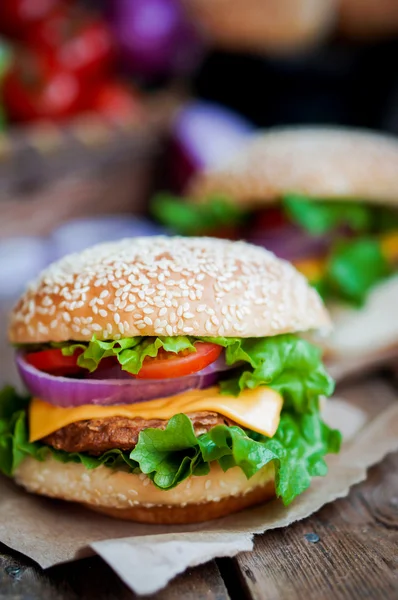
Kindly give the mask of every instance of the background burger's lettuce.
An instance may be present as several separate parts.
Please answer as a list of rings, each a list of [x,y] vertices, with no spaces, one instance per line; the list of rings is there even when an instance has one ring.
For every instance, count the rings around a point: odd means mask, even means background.
[[[184,235],[194,235],[213,232],[218,229],[227,227],[241,226],[246,218],[246,213],[225,198],[221,197],[210,197],[205,202],[198,204],[189,203],[186,199],[165,193],[160,193],[153,198],[151,205],[151,210],[153,215],[157,220],[177,233]]]
[[[134,374],[138,373],[146,356],[155,357],[160,348],[177,353],[183,350],[195,351],[194,343],[198,341],[208,341],[224,346],[227,365],[239,365],[226,380],[220,382],[222,393],[236,395],[246,388],[255,388],[261,385],[270,386],[281,394],[287,407],[292,407],[299,412],[310,412],[317,409],[319,395],[329,396],[333,391],[333,383],[322,363],[320,350],[316,347],[294,334],[285,334],[264,338],[245,338],[207,337],[201,338],[181,336],[171,337],[136,337],[113,341],[101,341],[94,338],[89,343],[73,343],[60,345],[64,354],[72,356],[77,349],[83,350],[76,361],[82,367],[94,372],[102,359],[114,355],[121,365],[122,369]]]
[[[150,477],[156,486],[163,490],[171,489],[192,474],[203,475],[208,474],[210,462],[217,461],[224,471],[238,465],[248,478],[268,463],[273,462],[276,475],[276,493],[287,505],[308,487],[312,477],[325,475],[327,471],[324,454],[339,452],[341,440],[339,432],[328,427],[321,421],[319,412],[302,415],[283,410],[279,427],[274,437],[270,439],[235,426],[220,425],[196,438],[190,419],[184,414],[175,415],[169,422],[165,430],[147,429],[140,433],[138,443],[132,453],[119,450],[111,450],[98,457],[93,457],[83,453],[68,453],[56,450],[39,442],[32,443],[28,442],[27,414],[26,410],[29,399],[18,396],[12,388],[5,388],[0,395],[0,471],[10,476],[26,456],[31,456],[37,460],[43,460],[50,452],[58,461],[82,463],[88,470],[103,465],[112,468],[125,468],[135,472],[144,472]]]
[[[320,200],[296,194],[288,194],[283,199],[283,206],[285,213],[291,222],[297,225],[312,235],[322,235],[338,229],[343,230],[348,228],[352,232],[358,234],[374,232],[379,233],[396,228],[398,228],[398,212],[387,207],[371,205],[355,201]]]
[[[374,285],[386,278],[392,269],[383,255],[380,242],[376,237],[372,239],[362,237],[369,234],[378,234],[398,229],[398,211],[385,206],[377,206],[354,200],[320,200],[297,194],[287,194],[282,200],[282,208],[288,220],[313,236],[321,236],[334,232],[337,244],[333,245],[325,266],[325,273],[321,280],[311,282],[323,298],[341,300],[359,306],[363,305],[369,292]],[[209,198],[201,204],[192,204],[181,198],[161,193],[154,199],[152,207],[154,215],[158,220],[184,235],[191,235],[215,231],[221,227],[237,226],[241,227],[249,218],[249,214],[243,211],[227,198]]]
[[[295,194],[291,194],[283,197],[283,208],[290,221],[306,231],[312,235],[321,235],[343,227],[348,227],[355,232],[364,232],[370,230],[373,224],[373,212],[371,207],[358,202],[338,201],[324,201],[311,199],[307,197]]]
[[[383,254],[380,241],[374,238],[362,237],[357,239],[338,242],[326,261],[324,275],[320,283],[320,289],[321,295],[344,300],[359,306],[363,305],[371,289],[379,282],[383,280],[391,274],[393,269]]]

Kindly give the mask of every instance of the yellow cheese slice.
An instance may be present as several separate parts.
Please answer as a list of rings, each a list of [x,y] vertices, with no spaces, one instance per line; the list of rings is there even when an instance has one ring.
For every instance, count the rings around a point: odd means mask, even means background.
[[[398,261],[398,231],[392,231],[381,236],[381,248],[384,255],[390,262]]]
[[[307,259],[299,261],[293,263],[297,270],[301,272],[310,282],[315,282],[321,279],[323,275],[324,271],[325,259],[315,259]]]
[[[69,424],[84,420],[112,417],[116,416],[131,418],[139,417],[147,420],[154,419],[167,420],[179,413],[192,413],[202,411],[212,411],[227,417],[243,427],[265,435],[269,437],[273,436],[278,428],[283,401],[281,396],[275,391],[264,386],[253,390],[245,390],[237,397],[219,394],[219,387],[213,387],[208,389],[189,391],[176,396],[154,400],[137,404],[108,406],[87,405],[71,408],[60,408],[37,398],[32,399],[29,410],[30,432],[30,441],[34,442]]]

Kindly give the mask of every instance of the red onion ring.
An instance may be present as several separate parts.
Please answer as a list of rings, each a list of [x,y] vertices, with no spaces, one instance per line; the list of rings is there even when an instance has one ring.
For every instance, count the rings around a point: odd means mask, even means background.
[[[159,380],[130,379],[79,379],[56,376],[45,373],[35,368],[26,361],[22,352],[18,352],[16,358],[17,367],[24,384],[32,395],[60,407],[74,407],[86,404],[106,405],[125,404],[132,404],[175,395],[193,389],[203,389],[216,384],[218,380],[217,372],[206,372],[200,371],[195,374],[179,378]]]

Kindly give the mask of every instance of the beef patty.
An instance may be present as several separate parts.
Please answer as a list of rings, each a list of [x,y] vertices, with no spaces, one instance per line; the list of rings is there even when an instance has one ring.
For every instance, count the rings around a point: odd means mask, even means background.
[[[132,450],[137,444],[139,433],[143,430],[149,428],[165,429],[168,421],[155,419],[147,420],[140,418],[131,419],[124,417],[109,417],[104,418],[80,421],[66,426],[45,437],[42,441],[56,449],[68,452],[84,452],[94,455],[99,455],[111,449],[120,449],[124,451]],[[200,412],[187,414],[192,423],[197,436],[205,433],[217,425],[231,423],[228,419],[214,412]]]

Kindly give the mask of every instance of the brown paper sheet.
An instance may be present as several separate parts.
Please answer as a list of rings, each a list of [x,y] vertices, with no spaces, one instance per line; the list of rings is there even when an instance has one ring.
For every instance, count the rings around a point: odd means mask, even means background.
[[[387,453],[398,450],[398,402],[391,404],[372,419],[366,413],[342,399],[335,399],[327,404],[325,418],[330,424],[343,430],[345,437],[342,453],[328,458],[329,472],[328,477],[316,479],[310,489],[287,508],[278,501],[209,523],[185,526],[149,526],[114,520],[73,505],[27,494],[5,478],[0,478],[0,540],[5,544],[29,556],[44,567],[86,556],[94,551],[108,563],[131,589],[138,593],[147,594],[161,589],[172,578],[186,568],[222,556],[232,556],[252,546],[252,534],[285,526],[310,515],[327,503],[346,495],[350,487],[364,479],[368,468],[382,459]]]

